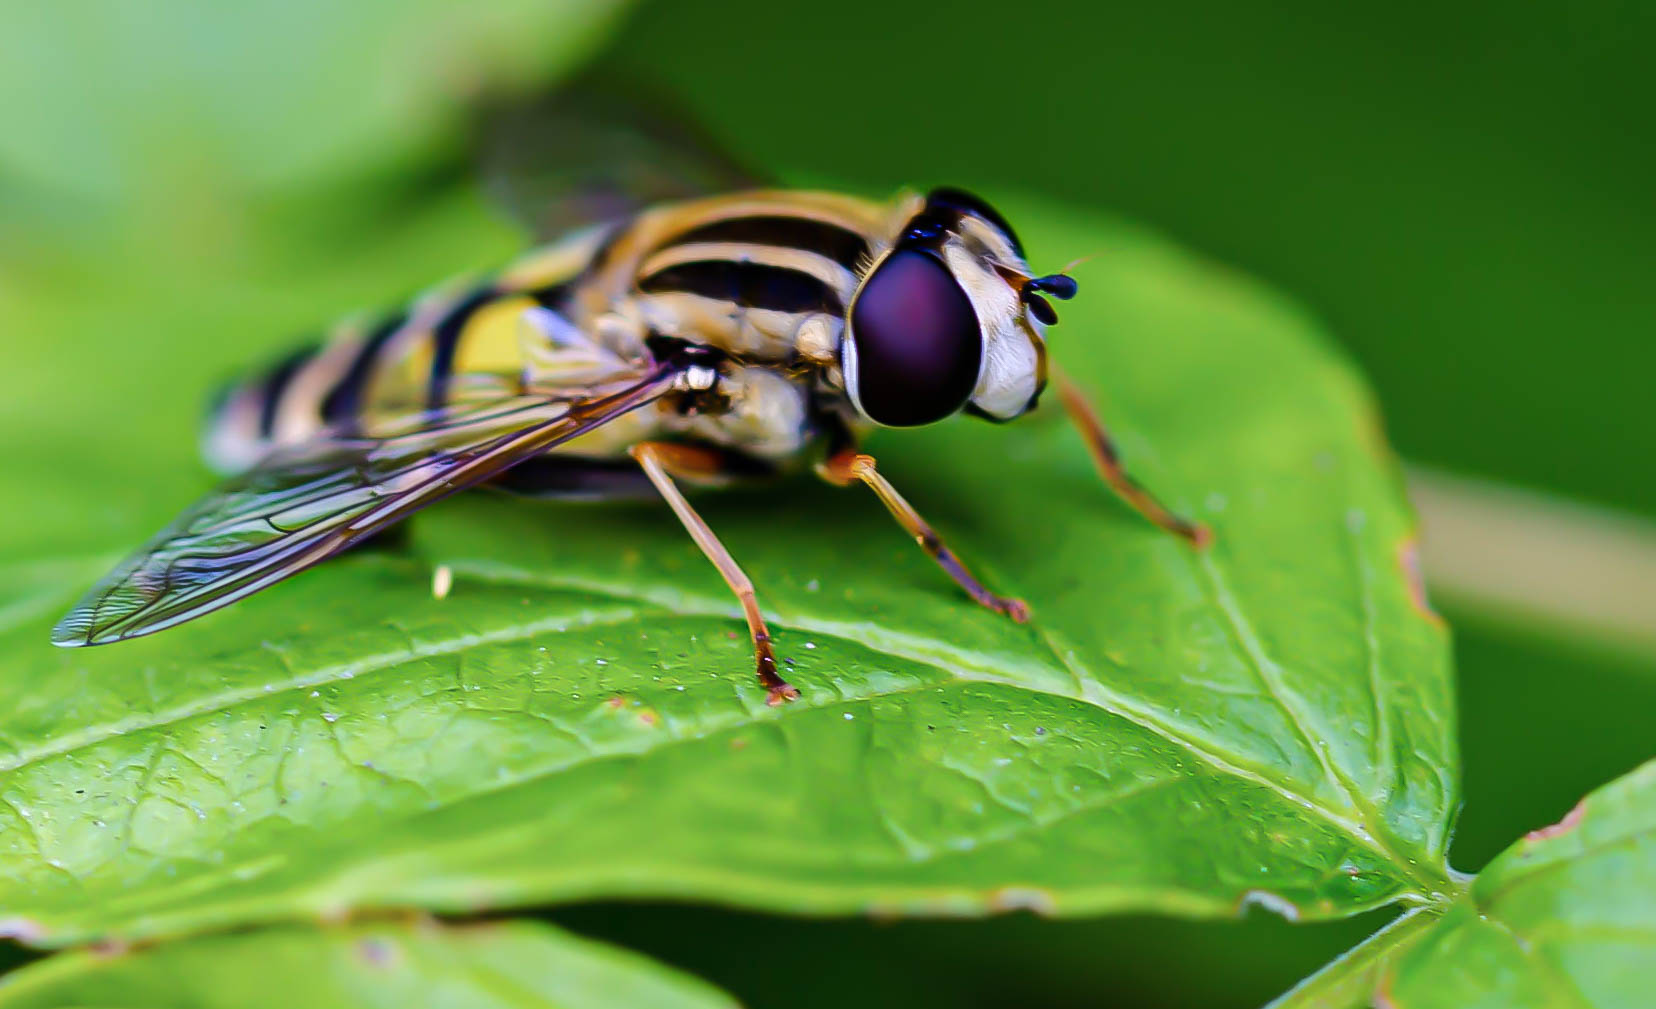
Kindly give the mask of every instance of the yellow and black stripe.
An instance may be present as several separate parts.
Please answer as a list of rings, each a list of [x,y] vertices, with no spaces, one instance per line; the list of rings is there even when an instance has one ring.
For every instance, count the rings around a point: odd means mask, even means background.
[[[641,217],[635,240],[620,250],[634,281],[632,294],[643,317],[655,325],[679,323],[684,330],[669,335],[702,340],[744,357],[785,357],[802,325],[814,315],[840,323],[861,276],[874,257],[886,220],[884,212],[862,201],[824,194],[759,192],[687,204]]]
[[[737,357],[762,361],[792,359],[796,333],[815,315],[838,327],[890,216],[883,207],[831,194],[755,192],[655,208],[619,225],[590,231],[530,252],[482,284],[423,297],[372,324],[338,326],[321,345],[289,356],[260,378],[232,390],[215,410],[206,435],[206,453],[213,466],[232,473],[252,465],[272,448],[336,431],[362,430],[378,418],[443,407],[461,399],[505,392],[521,373],[521,316],[535,305],[560,313],[571,325],[591,334],[600,315],[635,321],[640,339],[656,333],[710,344]]]
[[[857,267],[871,255],[867,238],[838,224],[802,217],[767,215],[725,218],[697,226],[660,245],[644,262],[638,286],[643,294],[685,293],[745,308],[791,313],[827,312],[843,314],[847,290],[855,288]]]
[[[236,387],[220,398],[208,421],[204,450],[210,464],[224,472],[237,472],[251,466],[274,447],[303,441],[327,431],[348,433],[371,425],[374,420],[437,408],[469,396],[502,394],[512,388],[521,367],[518,321],[524,309],[533,305],[558,309],[571,291],[571,280],[591,258],[547,248],[526,256],[494,278],[468,289],[425,295],[368,327],[355,322],[339,325],[320,343],[286,357],[262,377]]]

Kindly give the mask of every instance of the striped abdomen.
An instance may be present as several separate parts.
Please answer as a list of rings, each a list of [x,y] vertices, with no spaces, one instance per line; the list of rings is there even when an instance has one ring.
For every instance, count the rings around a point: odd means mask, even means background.
[[[368,324],[355,322],[338,325],[321,344],[292,354],[262,376],[230,389],[213,411],[204,438],[204,454],[212,467],[228,474],[246,469],[274,447],[307,440],[325,429],[352,430],[377,419],[403,415],[473,397],[497,396],[514,390],[522,369],[520,321],[526,309],[553,306],[567,299],[571,281],[581,273],[601,235],[584,234],[562,243],[533,251],[496,276],[469,289],[440,291],[417,298],[408,306]]]

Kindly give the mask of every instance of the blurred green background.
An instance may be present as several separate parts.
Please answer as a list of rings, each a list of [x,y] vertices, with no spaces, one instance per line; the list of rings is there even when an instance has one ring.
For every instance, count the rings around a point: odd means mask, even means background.
[[[759,162],[884,186],[945,178],[987,189],[1011,184],[1125,212],[1292,292],[1328,321],[1378,385],[1395,442],[1405,455],[1641,510],[1656,508],[1656,437],[1648,391],[1656,363],[1656,134],[1651,115],[1656,6],[1607,0],[1515,4],[1472,0],[1336,6],[1299,0],[1271,3],[925,3],[849,0],[811,11],[760,0],[709,5],[660,3],[644,6],[606,58],[636,74],[658,77]]]
[[[878,192],[906,183],[1033,191],[1131,216],[1295,295],[1326,322],[1375,382],[1394,442],[1404,457],[1647,515],[1656,511],[1656,436],[1648,388],[1656,367],[1656,132],[1650,125],[1656,7],[1610,0],[1359,5],[1199,2],[1146,5],[842,0],[832,5],[646,2],[631,10],[522,1],[211,4],[173,0],[156,3],[7,4],[0,12],[0,339],[9,463],[49,497],[65,437],[87,446],[79,465],[120,467],[131,450],[110,418],[144,402],[180,437],[149,456],[188,465],[200,395],[212,381],[286,343],[307,325],[509,253],[515,240],[504,225],[480,239],[481,199],[452,182],[467,138],[466,109],[489,94],[542,86],[575,55],[672,97],[745,158],[791,179],[834,182]],[[1384,916],[1304,929],[1259,916],[1237,925],[1143,919],[1058,923],[1018,915],[985,923],[805,922],[679,907],[610,904],[557,911],[556,919],[694,969],[755,1005],[1257,1005],[1379,925]],[[1453,853],[1456,867],[1473,871],[1520,833],[1557,819],[1580,795],[1649,756],[1656,659],[1459,607],[1448,614],[1457,627],[1466,804]],[[179,356],[176,389],[158,389],[133,362],[166,355],[170,330],[204,351]],[[135,339],[112,357],[76,350],[75,332],[131,321]],[[97,523],[120,501],[88,506],[63,489],[64,528]]]

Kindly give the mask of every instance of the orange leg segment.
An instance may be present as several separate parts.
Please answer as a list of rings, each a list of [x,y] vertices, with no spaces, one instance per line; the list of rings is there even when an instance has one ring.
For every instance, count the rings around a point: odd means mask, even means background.
[[[715,534],[685,498],[673,481],[672,474],[692,479],[718,477],[722,472],[722,460],[718,453],[697,447],[657,442],[644,442],[631,447],[630,453],[673,510],[706,557],[713,563],[741,604],[746,619],[755,656],[758,679],[767,691],[767,703],[774,706],[799,697],[799,691],[779,676],[768,630],[761,615],[752,583]]]
[[[872,489],[896,520],[940,566],[956,582],[978,603],[996,612],[1004,614],[1021,623],[1029,618],[1029,608],[1023,601],[994,594],[979,582],[944,543],[939,535],[877,470],[875,459],[852,449],[836,453],[816,468],[821,477],[839,486],[847,486],[854,482],[862,482]]]
[[[1206,547],[1213,535],[1207,526],[1183,518],[1168,509],[1124,470],[1119,454],[1099,417],[1078,387],[1066,376],[1060,373],[1055,375],[1058,393],[1070,420],[1085,439],[1100,476],[1113,491],[1152,523],[1181,537],[1197,548]]]

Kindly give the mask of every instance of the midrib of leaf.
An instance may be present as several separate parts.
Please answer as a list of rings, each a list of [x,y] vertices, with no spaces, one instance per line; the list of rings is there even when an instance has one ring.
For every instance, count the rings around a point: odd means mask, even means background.
[[[1446,877],[1433,876],[1388,846],[1364,819],[1352,819],[1284,781],[1232,762],[1207,741],[1180,731],[1148,707],[1109,688],[1060,649],[1048,631],[1038,637],[1075,686],[1073,690],[1045,688],[995,672],[996,658],[952,647],[933,639],[898,633],[868,624],[768,615],[776,627],[830,636],[897,657],[933,666],[960,681],[992,683],[1089,704],[1157,735],[1221,773],[1269,790],[1309,812],[1373,853],[1420,888],[1397,896],[1414,903],[1432,903],[1457,886]],[[423,658],[461,653],[474,647],[509,642],[572,628],[620,625],[644,615],[636,609],[618,609],[572,616],[564,615],[441,640],[298,674],[276,682],[224,690],[160,711],[90,726],[23,749],[0,762],[1,773],[124,735],[162,727],[279,692],[309,688],[373,672]],[[675,590],[650,592],[593,579],[537,574],[490,563],[449,562],[456,574],[491,583],[597,594],[613,600],[655,607],[675,616],[736,618],[736,608]],[[565,764],[496,784],[503,788],[571,766]],[[1299,714],[1274,690],[1272,695],[1304,734]],[[1314,747],[1331,779],[1349,796],[1354,794],[1333,772],[1322,753]],[[1208,571],[1216,592],[1230,598],[1217,571]],[[889,689],[848,700],[901,694]],[[1227,618],[1247,623],[1244,614],[1227,612]],[[1269,688],[1273,679],[1260,675]]]
[[[931,639],[892,632],[883,627],[767,614],[768,621],[790,630],[834,636],[897,657],[932,665],[960,680],[1006,685],[1036,693],[1086,702],[1151,732],[1225,774],[1272,791],[1314,814],[1390,864],[1421,887],[1413,902],[1430,904],[1463,887],[1446,875],[1431,875],[1387,845],[1365,820],[1353,820],[1289,784],[1229,761],[1218,750],[1164,722],[1154,711],[1109,688],[1088,670],[1080,667],[1055,643],[1050,632],[1039,631],[1040,640],[1076,685],[1074,692],[1039,688],[1026,680],[995,674],[992,657],[975,655]],[[676,615],[737,617],[737,609],[678,593],[646,593],[594,579],[539,575],[498,565],[449,562],[456,573],[496,583],[597,593],[616,599],[661,606]]]
[[[1088,703],[1151,732],[1228,775],[1271,790],[1314,814],[1379,856],[1421,887],[1421,893],[1411,895],[1417,903],[1440,902],[1465,885],[1445,875],[1431,875],[1386,844],[1383,833],[1372,829],[1367,817],[1355,821],[1288,784],[1231,762],[1200,739],[1181,732],[1158,717],[1154,711],[1103,685],[1102,681],[1068,657],[1045,629],[1038,632],[1040,640],[1077,686],[1074,692],[1040,688],[1022,680],[996,674],[987,659],[927,638],[890,632],[887,628],[767,614],[768,621],[791,630],[834,636],[890,655],[931,665],[961,680],[1001,684],[1037,693]],[[678,593],[670,603],[655,595],[588,579],[543,576],[498,566],[450,562],[455,572],[498,583],[594,592],[614,598],[661,605],[680,616],[737,616],[736,608],[695,600],[700,606],[687,606],[688,599]],[[1354,790],[1334,774],[1323,757],[1323,767],[1361,813],[1367,805],[1356,801]],[[938,660],[947,654],[953,661],[945,665]],[[1280,696],[1272,694],[1279,705],[1287,706]]]
[[[427,815],[478,797],[502,791],[574,769],[610,761],[632,760],[704,738],[709,734],[745,728],[748,723],[734,715],[728,723],[708,726],[697,736],[673,736],[660,739],[643,750],[587,754],[493,780],[471,792],[425,807],[417,815]],[[268,851],[241,862],[220,862],[213,871],[177,881],[172,887],[172,899],[213,890],[222,881],[238,882],[279,870],[290,862],[295,850]],[[1026,816],[1024,827],[984,836],[976,850],[1017,840],[1029,830],[1045,828],[1179,782],[1175,777],[1157,779],[1091,798],[1044,820]],[[105,911],[156,903],[157,895],[169,894],[166,887],[148,886],[137,892],[107,898],[101,903]],[[893,838],[916,865],[960,855],[958,851],[934,848],[920,852],[894,831]],[[928,684],[859,696],[843,697],[834,705],[860,703],[877,697],[890,698],[929,688]],[[349,907],[329,905],[320,908],[325,917],[335,917],[350,911]],[[714,873],[708,891],[719,890],[730,882]],[[449,843],[457,847],[469,847],[480,842],[476,836]],[[1076,699],[1068,695],[1033,691],[1044,695]],[[345,878],[362,868],[348,869]],[[839,637],[823,631],[824,637]],[[701,616],[693,612],[679,615]],[[421,858],[430,856],[428,848]]]
[[[481,796],[507,790],[554,775],[609,761],[632,760],[701,739],[711,734],[745,728],[750,720],[733,714],[720,723],[706,725],[694,736],[664,736],[638,751],[593,752],[493,779],[472,791],[434,803],[418,811],[417,815],[427,815]],[[216,863],[213,871],[178,880],[171,888],[172,899],[209,891],[224,881],[240,881],[277,871],[291,861],[294,850],[266,851],[242,861]],[[1030,830],[1044,828],[1178,782],[1171,777],[1152,780],[1093,797],[1044,820],[1025,815],[1023,827],[982,837],[978,849],[997,843],[1010,843]],[[102,907],[107,911],[156,903],[158,895],[168,895],[168,887],[147,886],[141,890],[103,899]],[[913,863],[921,864],[960,854],[954,851],[918,846],[893,830],[893,838]],[[824,707],[860,703],[876,698],[890,698],[930,688],[934,684],[922,684],[858,696],[844,696]],[[347,909],[329,907],[327,915],[343,914]],[[461,845],[477,843],[473,837],[455,843]],[[678,616],[703,616],[699,611],[689,611]],[[1043,695],[1065,697],[1070,696],[1035,690]],[[840,637],[830,633],[815,631],[825,637]],[[984,682],[963,677],[964,682]],[[166,748],[158,745],[157,754]]]

